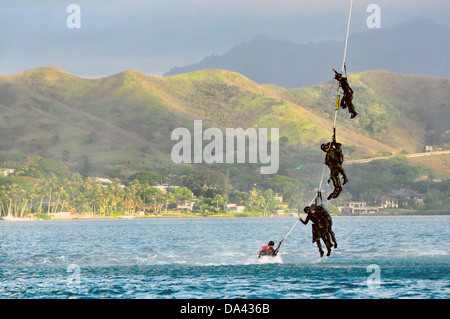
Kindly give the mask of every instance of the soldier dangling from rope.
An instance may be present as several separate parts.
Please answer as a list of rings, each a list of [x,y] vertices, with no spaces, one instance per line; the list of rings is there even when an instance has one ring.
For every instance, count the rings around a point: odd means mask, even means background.
[[[329,234],[328,229],[328,224],[323,214],[316,213],[316,207],[315,205],[311,207],[310,206],[306,206],[303,211],[307,214],[305,221],[300,217],[299,220],[305,225],[307,225],[309,221],[312,221],[312,242],[317,244],[318,250],[319,248],[320,257],[322,257],[324,253],[321,243],[320,238],[323,241],[327,249],[327,256],[330,256],[331,252],[332,243],[331,243]]]
[[[353,91],[349,85],[347,79],[347,77],[343,77],[342,73],[338,73],[333,67],[333,71],[335,72],[335,77],[334,77],[339,83],[339,87],[342,88],[343,92],[343,97],[341,101],[341,107],[344,109],[348,107],[348,110],[351,115],[350,119],[352,119],[357,116],[358,113],[355,110],[354,106],[352,102],[353,98]]]
[[[346,174],[342,166],[344,160],[344,156],[341,149],[341,143],[337,143],[333,136],[333,142],[321,144],[321,150],[327,153],[325,159],[325,164],[329,167],[330,171],[330,178],[333,183],[334,187],[334,191],[328,196],[327,201],[333,198],[337,198],[342,190],[342,188],[339,175],[342,175],[343,179],[344,179],[343,184],[345,185],[348,181]]]

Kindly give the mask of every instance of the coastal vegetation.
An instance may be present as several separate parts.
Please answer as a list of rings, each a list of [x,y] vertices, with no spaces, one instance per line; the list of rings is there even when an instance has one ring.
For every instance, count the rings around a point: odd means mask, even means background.
[[[1,110],[0,119],[0,156],[7,160],[22,161],[31,156],[38,156],[58,162],[62,161],[72,170],[78,170],[83,177],[104,175],[124,179],[140,171],[153,171],[164,175],[177,168],[171,159],[171,149],[176,142],[170,138],[174,129],[182,127],[192,131],[194,119],[202,119],[205,130],[210,127],[218,128],[224,132],[226,128],[279,128],[280,152],[280,170],[284,175],[295,163],[320,162],[322,155],[318,145],[331,139],[336,95],[336,82],[332,80],[310,87],[290,89],[269,85],[260,85],[237,73],[223,70],[206,70],[166,77],[151,76],[135,71],[126,71],[107,77],[92,79],[79,77],[53,67],[47,67],[0,77]],[[347,109],[338,113],[337,139],[344,146],[347,159],[357,159],[389,155],[423,152],[427,144],[437,149],[449,149],[450,135],[448,131],[449,102],[448,77],[432,77],[398,74],[381,71],[348,74],[355,93],[354,102],[360,116],[349,121]],[[438,168],[449,174],[448,165],[442,164]]]
[[[223,70],[203,70],[174,76],[160,77],[148,75],[135,71],[126,71],[107,77],[95,79],[82,78],[52,67],[30,70],[12,75],[0,76],[0,171],[0,208],[2,216],[28,216],[48,218],[61,211],[100,216],[191,214],[202,216],[266,216],[295,213],[314,197],[320,180],[324,157],[318,145],[331,139],[337,84],[332,80],[310,87],[290,89],[269,85],[260,85],[237,73]],[[334,214],[340,214],[338,207],[345,201],[363,201],[370,205],[380,205],[383,196],[395,189],[407,189],[424,195],[423,205],[406,198],[399,200],[399,209],[427,212],[449,211],[449,155],[406,158],[405,154],[423,152],[427,146],[437,150],[448,150],[450,138],[448,129],[449,107],[448,77],[430,77],[371,71],[348,75],[355,93],[354,103],[360,115],[351,122],[345,109],[338,113],[337,139],[342,145],[346,161],[384,156],[391,158],[344,166],[350,180],[337,200],[328,206]],[[171,158],[172,146],[171,133],[177,128],[185,128],[192,132],[194,119],[202,119],[205,128],[217,128],[223,132],[228,128],[279,128],[279,170],[275,175],[260,174],[261,163],[177,164]],[[325,176],[323,192],[329,191]]]
[[[50,160],[37,157],[29,157],[26,162],[15,165],[8,164],[13,167],[14,173],[4,177],[0,177],[0,208],[1,216],[27,217],[38,217],[44,219],[61,212],[69,212],[103,216],[134,215],[162,215],[181,211],[176,204],[184,201],[196,201],[192,208],[185,210],[185,214],[192,211],[205,216],[224,212],[224,205],[231,201],[240,206],[246,206],[247,210],[240,215],[269,215],[280,203],[276,201],[274,192],[270,189],[263,191],[255,187],[247,192],[243,191],[233,191],[229,181],[229,176],[210,170],[196,170],[186,176],[162,176],[153,172],[142,172],[132,175],[133,179],[126,183],[116,178],[111,180],[103,178],[96,178],[89,176],[85,178],[78,172],[71,172],[67,169]],[[294,194],[302,191],[302,183],[288,177],[273,177],[273,185],[276,190],[282,192],[289,200]],[[187,186],[167,184],[172,178],[183,182]],[[289,186],[284,182],[290,182]]]
[[[126,215],[137,216],[163,216],[170,217],[193,216],[267,216],[292,214],[303,208],[314,196],[314,182],[281,175],[267,176],[244,174],[236,168],[231,167],[222,172],[203,167],[181,170],[179,174],[164,175],[151,171],[143,171],[132,175],[126,180],[103,178],[91,176],[84,177],[78,172],[70,171],[64,164],[38,157],[30,157],[24,162],[2,162],[0,166],[8,165],[10,174],[0,178],[0,213],[3,217],[7,216],[49,219],[63,212],[70,213],[74,216],[81,215],[113,217]],[[354,177],[337,201],[326,205],[333,215],[339,215],[338,205],[349,200],[365,201],[371,205],[377,205],[384,194],[393,189],[400,188],[412,189],[426,195],[423,205],[418,205],[409,199],[399,197],[400,201],[399,209],[391,209],[384,212],[388,214],[449,213],[450,201],[450,179],[437,180],[420,166],[409,165],[397,157],[391,160],[379,161],[364,167],[348,167],[348,175]]]

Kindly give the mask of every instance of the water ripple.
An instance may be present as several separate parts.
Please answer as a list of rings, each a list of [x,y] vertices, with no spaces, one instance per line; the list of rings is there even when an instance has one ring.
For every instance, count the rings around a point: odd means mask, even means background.
[[[299,226],[283,245],[278,258],[270,260],[258,259],[255,251],[269,240],[279,240],[291,227],[295,220],[289,218],[132,220],[125,224],[114,220],[92,221],[44,221],[24,223],[0,223],[0,232],[3,236],[0,245],[0,298],[244,298],[282,298],[293,299],[318,298],[448,298],[450,291],[449,261],[450,239],[447,230],[450,218],[446,216],[432,217],[416,217],[412,218],[400,217],[334,218],[334,230],[340,245],[329,257],[319,258],[316,246],[311,243],[311,228]],[[377,265],[379,282],[369,282],[368,277],[374,274],[369,265]],[[75,265],[70,272],[68,265]]]

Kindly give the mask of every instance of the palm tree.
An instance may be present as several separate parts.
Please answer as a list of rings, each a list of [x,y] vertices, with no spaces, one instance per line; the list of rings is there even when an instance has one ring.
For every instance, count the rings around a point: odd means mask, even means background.
[[[266,214],[268,210],[273,210],[277,207],[278,203],[277,200],[276,200],[272,190],[270,189],[269,189],[264,192],[265,203],[263,212],[263,216],[266,217]]]
[[[219,213],[219,202],[221,206],[223,206],[225,202],[225,200],[223,196],[218,194],[216,194],[212,200],[212,202],[216,203],[216,212]]]
[[[4,185],[3,184],[0,188],[1,192],[0,190],[1,211],[1,215],[6,216],[10,215],[10,210],[11,204],[10,206],[11,201],[8,187],[7,187]],[[9,206],[8,204],[9,202]]]

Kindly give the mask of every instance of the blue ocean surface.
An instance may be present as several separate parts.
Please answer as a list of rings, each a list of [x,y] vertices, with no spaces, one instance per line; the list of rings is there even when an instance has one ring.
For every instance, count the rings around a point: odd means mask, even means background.
[[[0,298],[87,298],[104,299],[121,298],[134,299],[187,298],[192,299],[215,298],[302,299],[313,298],[354,299],[389,298],[447,299],[450,295],[449,255],[450,249],[449,223],[450,216],[366,216],[362,217],[333,217],[333,227],[339,246],[331,252],[331,256],[321,258],[316,245],[312,243],[311,225],[296,224],[298,218],[166,218],[119,220],[112,219],[98,220],[0,221]],[[296,225],[281,247],[279,256],[275,259],[257,259],[257,251],[271,239],[277,243]]]

